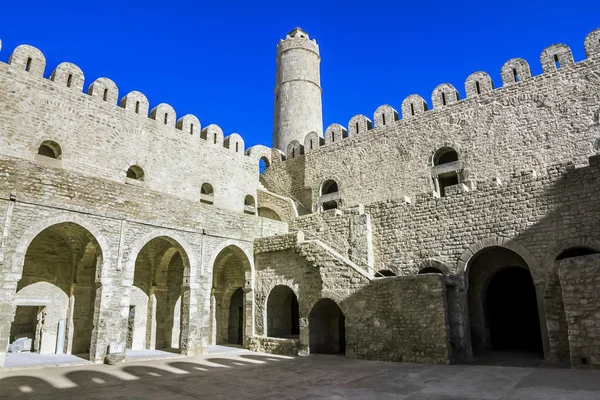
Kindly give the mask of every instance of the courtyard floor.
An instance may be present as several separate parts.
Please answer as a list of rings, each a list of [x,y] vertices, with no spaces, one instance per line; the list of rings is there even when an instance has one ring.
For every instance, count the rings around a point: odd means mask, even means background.
[[[192,358],[167,358],[152,360],[132,360],[117,366],[91,364],[50,368],[30,368],[0,372],[0,399],[109,399],[113,400],[136,399],[159,399],[178,400],[201,399],[395,399],[424,400],[494,399],[596,400],[600,398],[600,371],[471,365],[458,365],[444,366],[351,360],[341,356],[286,357],[224,348],[223,351]]]

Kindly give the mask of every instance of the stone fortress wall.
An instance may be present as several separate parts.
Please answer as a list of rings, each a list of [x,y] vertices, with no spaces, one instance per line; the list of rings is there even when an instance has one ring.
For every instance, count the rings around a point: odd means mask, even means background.
[[[432,110],[420,95],[411,95],[402,102],[401,114],[389,105],[378,107],[372,121],[364,115],[353,116],[346,128],[334,123],[325,130],[324,139],[313,133],[307,133],[304,141],[291,141],[286,150],[287,159],[277,168],[264,174],[263,180],[270,190],[294,198],[303,205],[298,211],[311,210],[317,204],[321,185],[330,178],[337,181],[343,206],[349,206],[406,197],[414,199],[417,194],[435,191],[432,166],[435,153],[447,146],[457,151],[459,160],[455,169],[461,171],[461,180],[469,187],[477,180],[493,178],[505,179],[518,170],[530,168],[542,171],[551,163],[573,160],[580,166],[596,151],[600,134],[598,127],[592,123],[598,111],[600,82],[598,78],[600,42],[600,31],[594,31],[585,40],[586,59],[575,63],[570,48],[560,43],[544,49],[540,58],[543,70],[543,75],[532,76],[528,63],[521,59],[511,59],[501,68],[502,86],[496,88],[486,72],[477,72],[469,76],[465,83],[467,98],[460,100],[456,89],[451,84],[441,84],[432,92]]]
[[[286,79],[278,79],[276,91],[276,148],[257,146],[245,150],[240,135],[225,136],[215,124],[202,128],[196,116],[177,118],[171,107],[163,103],[151,111],[142,93],[131,92],[118,103],[117,85],[102,77],[83,94],[83,74],[74,64],[62,63],[46,80],[44,55],[30,46],[18,46],[7,64],[0,64],[0,364],[17,339],[31,337],[36,352],[85,354],[94,362],[119,362],[126,350],[172,348],[189,355],[203,353],[209,344],[239,344],[255,350],[290,354],[343,353],[350,357],[396,361],[448,363],[468,359],[498,345],[497,323],[508,315],[493,309],[494,292],[515,293],[515,301],[505,307],[521,325],[504,335],[542,352],[546,360],[580,366],[598,366],[597,351],[581,342],[595,339],[595,302],[589,302],[583,319],[577,317],[583,300],[572,287],[581,277],[567,266],[581,264],[586,296],[598,291],[592,253],[600,252],[598,201],[600,118],[600,29],[585,38],[586,60],[575,63],[567,46],[554,44],[542,53],[543,75],[532,77],[526,62],[515,58],[502,67],[503,87],[494,89],[489,75],[479,72],[467,78],[465,101],[447,83],[433,92],[433,111],[420,96],[410,95],[402,104],[402,120],[391,106],[379,107],[372,122],[362,115],[352,118],[347,128],[334,124],[321,136],[317,126],[321,118],[318,46],[297,28],[279,43],[280,48],[300,51],[277,62],[295,82],[284,90]],[[306,83],[293,74],[309,64]],[[298,132],[306,124],[316,127],[315,132]],[[299,111],[287,107],[315,101]],[[268,166],[259,177],[260,159]]]
[[[154,349],[174,347],[186,355],[202,353],[210,343],[218,342],[220,317],[213,317],[222,306],[214,301],[222,287],[223,268],[251,293],[253,264],[252,239],[287,232],[287,221],[297,214],[290,200],[269,192],[259,183],[259,157],[270,160],[272,151],[262,145],[246,151],[242,137],[234,133],[226,137],[216,124],[202,128],[196,116],[187,115],[177,120],[173,108],[162,103],[150,111],[147,98],[139,92],[131,92],[118,102],[118,87],[108,78],[96,79],[83,94],[84,75],[74,64],[62,63],[45,79],[45,58],[39,50],[27,45],[16,47],[7,64],[0,63],[0,203],[2,238],[0,249],[0,367],[4,364],[7,348],[19,335],[34,336],[34,352],[86,354],[94,362],[124,355],[125,348]],[[241,327],[245,336],[251,337],[253,319],[247,318],[248,326]],[[263,209],[271,218],[257,217]],[[252,302],[248,300],[248,314],[252,316]],[[207,182],[212,190],[200,191]]]
[[[288,269],[272,265],[277,253],[289,248],[302,255],[310,242],[334,253],[356,272],[367,271],[369,282],[353,289],[344,274],[338,272],[335,294],[330,293],[322,273],[322,282],[302,291],[302,278],[293,279],[287,285],[301,285],[298,294],[301,316],[303,296],[334,298],[346,317],[346,355],[367,358],[426,361],[446,359],[457,361],[493,349],[497,339],[489,309],[490,283],[505,270],[517,269],[515,277],[523,270],[528,271],[534,310],[519,330],[525,343],[532,331],[537,331],[539,350],[548,362],[567,362],[576,367],[600,365],[595,347],[583,344],[597,337],[594,303],[580,309],[594,290],[600,289],[591,277],[589,255],[600,251],[599,217],[597,212],[598,146],[600,135],[600,30],[594,30],[584,41],[587,59],[575,63],[569,48],[561,44],[550,46],[541,55],[543,75],[532,76],[526,60],[512,59],[501,68],[503,86],[495,89],[489,75],[480,71],[471,75],[465,83],[467,98],[459,101],[457,92],[450,84],[439,85],[432,94],[432,111],[421,96],[411,95],[402,104],[402,120],[392,107],[385,105],[375,110],[374,125],[363,115],[352,117],[347,129],[335,123],[326,129],[324,138],[311,131],[304,141],[291,141],[286,148],[286,159],[277,157],[261,177],[264,187],[296,201],[300,217],[290,223],[290,231],[300,230],[306,238],[294,245],[281,245],[270,258],[261,253],[256,259],[258,290],[272,281],[284,282],[292,276]],[[411,301],[420,307],[398,307],[392,294],[382,303],[372,290],[380,275],[394,275],[395,290],[413,289]],[[406,282],[423,273],[440,273],[446,285],[436,299],[431,281],[422,292]],[[422,335],[442,340],[415,344],[410,332],[393,335],[399,324],[420,327]],[[557,273],[563,259],[571,265],[585,264],[585,269],[570,271],[564,283]],[[298,352],[310,347],[310,337],[300,327]],[[311,256],[311,262],[322,270],[335,261]],[[586,286],[579,298],[572,284],[580,279]],[[444,164],[438,160],[451,149],[457,157]],[[443,188],[441,180],[450,173],[456,179]],[[325,188],[330,180],[336,181],[336,190],[326,193]],[[445,319],[436,314],[436,302],[445,309]],[[372,304],[359,303],[364,294]],[[259,242],[276,242],[277,238],[265,238]],[[310,331],[310,317],[306,316],[306,331]],[[271,343],[258,348],[278,348]],[[563,301],[563,289],[571,296]],[[539,322],[530,329],[531,319]]]

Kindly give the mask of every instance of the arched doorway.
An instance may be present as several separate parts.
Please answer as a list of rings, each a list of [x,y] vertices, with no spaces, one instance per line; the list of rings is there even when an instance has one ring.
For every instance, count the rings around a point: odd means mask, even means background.
[[[297,298],[292,289],[284,285],[278,285],[273,288],[268,296],[267,305],[267,336],[279,338],[298,338],[299,334],[299,306]]]
[[[185,275],[189,270],[187,256],[179,244],[173,239],[166,237],[156,237],[145,244],[138,253],[135,261],[134,280],[130,298],[127,339],[126,347],[133,350],[148,349],[164,349],[180,351],[182,314],[188,312],[181,307],[181,298],[184,291],[183,284]]]
[[[473,352],[476,356],[483,357],[492,355],[497,356],[501,352],[517,353],[524,357],[543,358],[543,350],[537,299],[534,283],[527,263],[514,251],[497,246],[484,249],[475,255],[468,264],[468,275],[469,283],[468,294]]]
[[[244,345],[245,331],[245,325],[251,321],[246,321],[246,297],[243,289],[246,283],[246,273],[250,271],[250,263],[244,252],[239,248],[233,245],[225,248],[217,255],[213,269],[213,293],[211,305],[213,318],[212,331],[212,344],[223,344]]]
[[[11,327],[9,340],[12,345],[11,349],[17,351],[25,346],[25,350],[43,354],[76,354],[88,358],[94,332],[96,295],[99,285],[96,281],[96,270],[102,262],[102,252],[98,243],[91,233],[78,224],[66,222],[50,226],[38,234],[28,246],[24,259],[22,276],[18,283],[15,299],[16,311]]]
[[[345,317],[338,305],[332,299],[321,299],[314,306],[309,315],[309,343],[310,353],[329,354],[345,354],[346,347],[345,328]]]

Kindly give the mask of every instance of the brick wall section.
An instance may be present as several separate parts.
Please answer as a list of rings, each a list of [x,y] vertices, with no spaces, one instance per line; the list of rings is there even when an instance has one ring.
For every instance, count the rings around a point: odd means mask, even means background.
[[[600,367],[600,348],[598,344],[600,340],[600,254],[561,260],[559,268],[559,273],[569,336],[571,365],[575,367]]]
[[[343,302],[346,318],[347,357],[389,361],[436,363],[447,364],[450,360],[450,348],[449,329],[446,313],[445,286],[441,275],[422,275],[410,277],[384,278],[375,280],[351,296]]]

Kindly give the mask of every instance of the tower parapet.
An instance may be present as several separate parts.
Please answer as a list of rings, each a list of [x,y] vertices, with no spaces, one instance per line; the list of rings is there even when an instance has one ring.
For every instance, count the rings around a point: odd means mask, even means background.
[[[311,40],[307,33],[296,27],[277,45],[277,60],[274,115],[273,147],[286,151],[289,143],[294,140],[303,143],[305,137],[308,132],[316,132],[321,138],[323,134],[322,117],[322,90],[320,84],[320,58],[318,45],[315,40]]]

